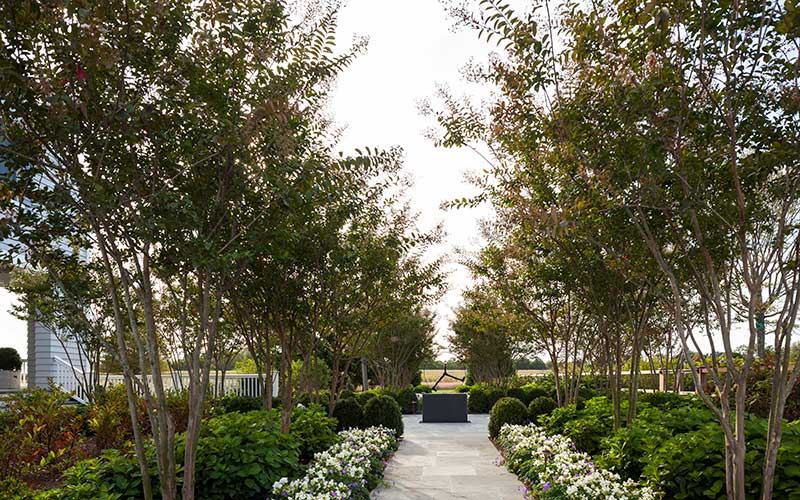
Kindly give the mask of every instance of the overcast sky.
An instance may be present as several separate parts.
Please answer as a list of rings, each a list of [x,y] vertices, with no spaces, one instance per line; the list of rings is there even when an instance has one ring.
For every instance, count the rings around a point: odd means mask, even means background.
[[[436,148],[424,135],[425,130],[433,125],[430,118],[421,116],[417,107],[419,101],[434,95],[437,84],[447,85],[457,94],[464,86],[459,70],[473,57],[485,57],[489,48],[472,33],[463,31],[455,33],[450,29],[452,23],[437,0],[349,0],[339,15],[338,41],[344,48],[356,35],[369,37],[369,48],[340,78],[332,95],[331,108],[337,123],[345,128],[339,148],[346,152],[364,146],[387,148],[400,145],[405,151],[405,168],[416,184],[410,194],[412,207],[420,214],[421,229],[429,229],[442,222],[446,233],[444,243],[434,251],[452,257],[456,248],[475,249],[479,247],[477,221],[491,212],[489,208],[441,211],[440,206],[443,201],[468,195],[475,192],[463,179],[465,171],[481,169],[479,160],[471,151]],[[450,289],[436,309],[439,318],[437,340],[444,342],[453,308],[459,303],[462,291],[469,282],[469,274],[453,262],[448,265]],[[26,326],[6,313],[15,297],[0,288],[0,346],[13,346],[26,358]]]
[[[355,34],[369,37],[368,51],[340,76],[331,104],[337,122],[347,127],[340,145],[344,151],[363,146],[401,146],[406,152],[405,168],[416,183],[410,193],[412,207],[420,213],[420,225],[425,230],[441,222],[446,233],[443,244],[435,251],[452,258],[448,267],[450,288],[436,309],[439,321],[437,339],[441,343],[446,337],[453,308],[460,302],[462,289],[470,283],[469,274],[455,262],[455,248],[470,250],[479,249],[478,220],[491,214],[489,207],[442,211],[441,202],[473,194],[476,190],[464,180],[464,172],[481,170],[480,160],[472,151],[437,148],[423,133],[434,124],[431,118],[419,115],[417,104],[420,100],[433,97],[437,85],[446,85],[455,93],[469,92],[459,70],[472,58],[485,58],[489,48],[471,32],[450,30],[452,23],[438,0],[350,0],[339,16],[339,43],[346,44]]]

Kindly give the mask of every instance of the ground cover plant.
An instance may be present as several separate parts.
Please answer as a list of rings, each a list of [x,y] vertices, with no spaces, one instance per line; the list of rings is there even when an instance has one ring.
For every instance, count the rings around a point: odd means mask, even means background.
[[[508,469],[515,474],[530,488],[529,492],[539,500],[557,499],[562,500],[576,500],[589,498],[599,500],[614,500],[624,498],[632,500],[656,500],[657,496],[652,489],[630,480],[625,480],[615,473],[596,467],[588,454],[576,451],[573,443],[567,438],[557,435],[549,435],[540,427],[533,425],[506,425],[501,428],[497,443]]]
[[[724,439],[713,415],[695,396],[660,394],[642,394],[640,407],[636,418],[628,425],[613,430],[612,402],[607,397],[598,397],[587,401],[585,409],[579,410],[573,404],[538,416],[541,431],[548,435],[568,438],[576,450],[588,454],[596,466],[619,475],[621,479],[646,484],[665,498],[688,499],[725,499]],[[797,453],[800,449],[800,421],[785,422],[784,436],[778,454],[774,486],[774,498],[796,498],[800,492],[800,471]],[[749,497],[757,497],[762,491],[761,471],[764,463],[759,452],[764,449],[767,432],[767,420],[751,414],[746,421],[746,440],[748,448],[752,450],[745,473],[745,483]]]
[[[304,476],[298,479],[292,480],[288,477],[282,478],[273,484],[274,497],[299,500],[315,498],[333,498],[363,500],[369,499],[369,491],[375,487],[382,476],[386,461],[397,447],[395,430],[381,427],[370,427],[366,429],[354,429],[343,431],[338,434],[340,442],[323,452],[316,454]]]

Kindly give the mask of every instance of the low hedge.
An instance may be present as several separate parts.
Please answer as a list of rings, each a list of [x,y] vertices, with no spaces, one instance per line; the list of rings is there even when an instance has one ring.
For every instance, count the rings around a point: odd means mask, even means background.
[[[501,427],[506,424],[521,425],[528,422],[528,411],[524,404],[519,399],[512,397],[503,397],[494,404],[490,412],[489,424],[488,425],[489,433],[491,438],[496,438],[499,434]]]

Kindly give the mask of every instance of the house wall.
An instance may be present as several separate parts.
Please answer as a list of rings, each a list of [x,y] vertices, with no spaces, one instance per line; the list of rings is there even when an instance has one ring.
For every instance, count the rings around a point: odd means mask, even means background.
[[[56,380],[59,364],[55,357],[59,358],[66,362],[71,362],[76,370],[81,370],[80,353],[77,343],[72,340],[65,341],[63,346],[53,331],[38,322],[28,321],[28,353],[29,387],[48,387],[50,378]],[[63,369],[61,376],[63,377]]]

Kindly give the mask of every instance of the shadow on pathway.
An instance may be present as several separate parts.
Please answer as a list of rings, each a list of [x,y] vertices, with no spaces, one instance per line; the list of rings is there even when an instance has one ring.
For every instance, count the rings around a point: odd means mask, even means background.
[[[386,470],[384,481],[388,484],[372,492],[372,498],[383,500],[444,500],[459,499],[482,500],[518,500],[523,498],[523,485],[503,467],[495,465],[498,452],[488,438],[488,415],[470,415],[471,423],[419,423],[421,415],[406,415],[404,419],[405,429],[404,438]]]

